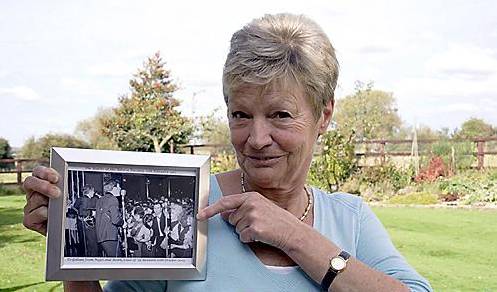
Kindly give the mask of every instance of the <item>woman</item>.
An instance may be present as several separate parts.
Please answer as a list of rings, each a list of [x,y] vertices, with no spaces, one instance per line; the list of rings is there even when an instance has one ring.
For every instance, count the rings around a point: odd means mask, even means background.
[[[223,91],[227,106],[232,143],[241,169],[211,177],[210,205],[197,214],[197,220],[208,220],[209,228],[207,279],[203,281],[115,281],[108,283],[107,290],[208,291],[316,291],[321,289],[341,291],[431,291],[429,284],[411,268],[393,246],[381,223],[359,197],[339,193],[331,195],[305,185],[315,142],[327,129],[332,115],[338,74],[338,65],[332,45],[320,27],[306,17],[286,14],[278,14],[256,19],[233,35],[223,74]],[[58,175],[47,168],[37,168],[24,184],[29,194],[24,223],[30,228],[41,232],[45,231],[47,197],[61,194],[53,185]],[[65,283],[69,287],[99,290],[98,282],[86,283]]]
[[[152,255],[151,248],[151,244],[150,240],[152,235],[152,232],[146,220],[150,221],[150,216],[146,215],[142,207],[138,207],[133,210],[134,224],[130,230],[130,234],[133,238],[138,247],[137,252],[133,255],[136,257],[151,257]]]

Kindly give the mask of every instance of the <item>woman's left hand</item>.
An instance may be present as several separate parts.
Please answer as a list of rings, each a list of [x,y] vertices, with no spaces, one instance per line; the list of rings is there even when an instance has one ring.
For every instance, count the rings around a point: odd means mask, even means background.
[[[283,251],[297,230],[303,223],[292,214],[277,205],[257,192],[246,192],[246,193],[224,196],[212,205],[200,210],[196,218],[200,220],[205,220],[217,214],[221,214],[222,218],[234,226],[242,242],[247,243],[257,241],[271,245]]]

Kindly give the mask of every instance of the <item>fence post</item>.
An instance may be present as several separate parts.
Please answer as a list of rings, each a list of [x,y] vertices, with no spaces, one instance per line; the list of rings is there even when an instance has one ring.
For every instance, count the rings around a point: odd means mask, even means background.
[[[22,184],[22,160],[17,160],[16,158],[15,163],[17,175],[17,184],[20,185]]]
[[[171,140],[169,144],[170,148],[170,153],[174,153],[174,142],[172,141]]]
[[[478,170],[482,170],[484,166],[484,149],[485,141],[481,139],[480,139],[476,141],[477,143],[477,152],[478,166]]]
[[[382,166],[385,163],[386,159],[385,150],[385,146],[386,142],[385,141],[381,141],[380,144],[380,162]]]

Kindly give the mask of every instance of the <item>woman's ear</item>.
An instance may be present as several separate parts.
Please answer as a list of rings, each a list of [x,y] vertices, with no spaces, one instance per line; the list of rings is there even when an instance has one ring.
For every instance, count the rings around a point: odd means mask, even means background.
[[[319,121],[319,126],[318,131],[319,135],[320,135],[324,134],[327,130],[332,118],[334,107],[334,101],[335,100],[331,99],[325,104],[325,106],[323,110],[322,115]]]

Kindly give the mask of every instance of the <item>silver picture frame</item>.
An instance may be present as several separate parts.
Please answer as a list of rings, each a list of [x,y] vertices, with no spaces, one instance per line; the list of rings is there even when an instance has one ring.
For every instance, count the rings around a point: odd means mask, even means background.
[[[205,155],[196,155],[79,149],[54,147],[51,151],[50,165],[60,174],[61,178],[57,184],[63,195],[58,198],[49,200],[46,254],[46,280],[67,280],[76,281],[99,280],[204,280],[206,276],[207,231],[207,222],[196,220],[195,215],[208,204],[210,165],[210,157]],[[189,254],[178,258],[174,252],[168,253],[168,245],[159,245],[166,250],[166,255],[158,257],[159,252],[151,253],[146,257],[130,248],[129,244],[133,232],[129,232],[132,221],[136,219],[134,223],[140,231],[144,221],[140,216],[143,212],[141,204],[148,206],[145,210],[150,212],[151,207],[162,210],[167,218],[167,213],[177,207],[190,217],[187,228],[181,227],[182,232],[188,229],[186,234],[193,237],[193,241],[188,241]],[[98,251],[92,255],[89,251],[94,247],[89,231],[92,226],[97,230],[105,230],[105,224],[98,221],[103,204],[109,200],[101,199],[106,196],[111,197],[109,189],[113,185],[120,188],[112,202],[118,201],[122,220],[117,240],[97,242]],[[81,195],[81,188],[88,197],[88,184],[85,179],[95,182],[90,188],[94,189],[96,204],[95,211],[87,209],[90,215],[85,218],[75,207]],[[116,244],[117,253],[107,257],[107,250],[102,250],[100,245],[109,243]],[[146,189],[146,200],[139,201],[144,195],[145,191],[133,191],[136,195],[126,194],[134,188]],[[150,240],[142,250],[148,252],[150,248],[156,248],[158,243],[153,247]],[[164,229],[168,235],[160,234],[168,239],[170,226]],[[97,188],[103,188],[102,194],[98,194]],[[161,216],[152,214],[152,218],[159,218]],[[85,247],[80,249],[83,240]],[[149,189],[156,190],[154,195]],[[161,224],[157,219],[157,227]],[[150,223],[153,219],[147,217]],[[104,213],[109,218],[109,213]]]

